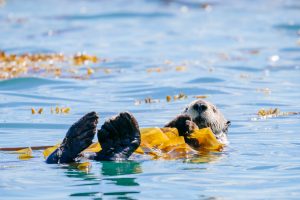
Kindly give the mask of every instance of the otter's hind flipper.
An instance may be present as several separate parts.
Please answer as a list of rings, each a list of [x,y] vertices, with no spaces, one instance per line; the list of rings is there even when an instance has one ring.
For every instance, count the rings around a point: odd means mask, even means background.
[[[102,149],[95,158],[97,160],[102,160],[113,161],[124,160],[128,159],[131,154],[139,147],[141,139],[140,138],[140,133],[138,124],[136,120],[133,115],[128,112],[124,112],[106,121],[102,126],[100,130],[98,130],[98,139]]]
[[[92,144],[92,141],[96,132],[96,128],[98,121],[98,117],[96,113],[94,112],[90,112],[84,116],[70,127],[61,145],[50,155],[47,157],[46,162],[50,164],[55,163],[67,163],[74,162],[75,158],[78,157],[78,154]]]

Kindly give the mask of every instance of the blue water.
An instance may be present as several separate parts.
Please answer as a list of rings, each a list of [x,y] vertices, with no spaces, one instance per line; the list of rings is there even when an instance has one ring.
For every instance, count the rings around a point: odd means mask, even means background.
[[[40,150],[34,152],[34,158],[27,161],[19,161],[16,154],[0,153],[0,199],[183,199],[299,199],[300,195],[300,124],[300,115],[295,115],[261,119],[255,115],[260,108],[278,108],[285,112],[300,112],[300,1],[267,0],[263,1],[208,1],[209,7],[202,1],[117,0],[113,1],[79,0],[24,1],[8,0],[0,8],[0,50],[10,53],[62,53],[72,55],[78,52],[86,52],[108,60],[93,67],[101,67],[112,70],[108,75],[99,70],[86,80],[78,80],[68,76],[60,78],[40,76],[36,73],[30,73],[20,78],[0,81],[0,147],[52,145],[61,140],[69,126],[87,112],[94,110],[100,114],[99,126],[109,117],[127,109],[135,115],[141,127],[162,126],[180,112],[197,95],[207,95],[209,100],[217,105],[232,123],[229,132],[230,145],[221,153],[209,155],[201,160],[154,161],[149,160],[120,163],[106,162],[93,162],[90,172],[86,173],[71,167],[46,164]],[[64,115],[50,114],[50,108],[58,105],[71,107],[71,113]],[[165,99],[167,95],[175,95],[181,93],[188,95],[187,99],[167,103]],[[148,97],[159,99],[159,103],[135,105],[135,100],[142,100]],[[45,112],[40,115],[31,115],[31,107],[44,108]],[[164,71],[148,73],[146,69],[160,67]],[[186,71],[176,71],[175,67],[185,65]],[[267,94],[259,90],[267,88],[272,92]],[[166,64],[166,60],[172,61],[171,65]]]

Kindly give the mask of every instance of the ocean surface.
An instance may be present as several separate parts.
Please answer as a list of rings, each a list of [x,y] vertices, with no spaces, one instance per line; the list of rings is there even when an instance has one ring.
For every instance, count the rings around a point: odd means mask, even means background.
[[[287,115],[262,118],[256,114],[261,109],[277,108],[283,112],[300,112],[300,1],[279,0],[251,1],[217,0],[213,1],[157,0],[77,0],[29,0],[23,1],[7,0],[0,3],[0,50],[8,54],[62,53],[66,55],[73,55],[79,52],[97,56],[105,61],[89,65],[95,71],[87,79],[79,79],[67,74],[59,77],[32,72],[10,79],[0,80],[0,147],[19,147],[53,145],[62,140],[69,126],[89,111],[96,111],[100,114],[99,127],[108,118],[122,111],[131,111],[142,127],[161,127],[182,111],[186,105],[200,95],[215,104],[233,124],[229,129],[229,145],[220,153],[213,153],[198,161],[184,160],[138,160],[119,163],[91,161],[92,167],[88,173],[66,166],[45,164],[41,151],[34,151],[32,160],[19,160],[18,155],[0,151],[0,199],[187,199],[300,199],[300,115]],[[70,114],[51,114],[50,109],[57,107],[70,107]],[[167,102],[165,96],[173,96],[182,93],[188,97]],[[31,108],[44,110],[42,114],[32,114]],[[154,99],[153,103],[144,103],[146,98]],[[68,68],[66,63],[61,69]],[[84,72],[84,67],[78,71]]]

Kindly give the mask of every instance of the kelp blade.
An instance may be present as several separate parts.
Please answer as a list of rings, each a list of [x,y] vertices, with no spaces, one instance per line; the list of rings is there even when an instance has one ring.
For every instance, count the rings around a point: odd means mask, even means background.
[[[56,144],[55,146],[51,147],[48,148],[43,151],[44,158],[46,158],[60,146],[60,143]]]
[[[197,139],[200,145],[201,149],[210,150],[212,150],[219,151],[223,149],[224,145],[217,140],[214,134],[210,128],[202,128],[204,129],[195,130],[190,136],[190,138]]]
[[[18,159],[23,160],[28,160],[34,157],[32,155],[32,150],[30,147],[26,148],[13,152],[21,155],[18,156]]]
[[[91,144],[88,148],[83,151],[84,152],[91,152],[95,153],[100,151],[102,149],[100,143],[98,142]]]

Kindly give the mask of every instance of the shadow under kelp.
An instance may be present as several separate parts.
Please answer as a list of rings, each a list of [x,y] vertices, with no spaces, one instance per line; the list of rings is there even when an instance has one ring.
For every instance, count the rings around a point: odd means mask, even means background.
[[[196,163],[196,164],[216,162],[220,160],[224,157],[224,152],[214,152],[202,151],[197,154],[196,154],[189,158],[184,159],[183,162],[188,163]]]

